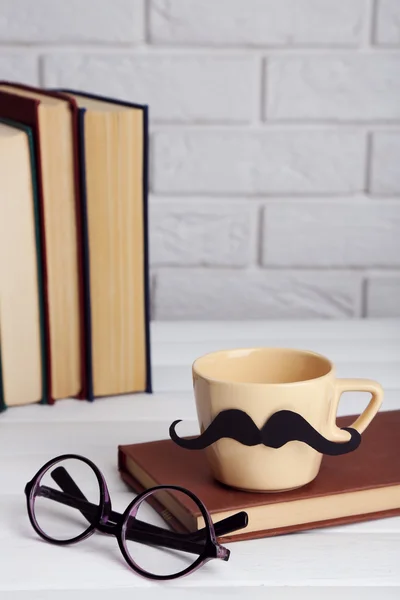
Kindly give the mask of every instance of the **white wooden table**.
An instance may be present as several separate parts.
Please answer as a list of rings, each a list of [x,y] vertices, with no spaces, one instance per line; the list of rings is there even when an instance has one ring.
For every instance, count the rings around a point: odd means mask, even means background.
[[[400,517],[286,536],[230,544],[231,558],[229,562],[213,561],[192,575],[174,582],[154,583],[141,578],[129,569],[121,556],[115,539],[97,534],[75,546],[55,547],[39,539],[29,524],[25,508],[24,485],[44,462],[58,454],[69,452],[80,453],[92,459],[106,475],[115,509],[123,511],[133,495],[120,479],[116,468],[117,444],[168,438],[168,426],[174,419],[181,418],[180,434],[198,434],[194,401],[191,390],[191,362],[199,355],[217,349],[242,346],[289,346],[314,350],[325,354],[336,362],[339,377],[367,377],[381,381],[386,394],[382,410],[400,408],[400,320],[338,322],[152,323],[154,394],[98,399],[93,404],[74,400],[59,401],[53,408],[36,405],[11,409],[0,416],[0,600],[59,600],[180,599],[195,600],[208,594],[210,598],[325,600],[356,598],[361,591],[363,600],[400,599]],[[367,399],[363,394],[347,394],[341,399],[340,414],[349,414],[361,410]]]

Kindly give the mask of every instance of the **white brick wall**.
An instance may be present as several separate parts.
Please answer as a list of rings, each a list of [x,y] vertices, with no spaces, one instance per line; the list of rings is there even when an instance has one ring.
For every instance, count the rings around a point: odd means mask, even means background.
[[[157,281],[157,292],[155,296],[154,315],[155,319],[222,319],[301,318],[348,318],[360,315],[360,275],[344,271],[286,271],[251,269],[241,272],[237,270],[173,269],[163,269],[159,274]]]
[[[375,40],[378,45],[387,46],[395,46],[400,44],[400,4],[398,0],[377,0],[377,20],[375,26]]]
[[[336,268],[357,267],[400,267],[400,201],[386,201],[376,202],[372,200],[362,199],[351,202],[347,200],[333,201],[319,199],[312,202],[294,201],[281,201],[269,204],[265,207],[263,222],[263,265],[285,267],[332,267]]]
[[[266,89],[265,98],[265,113],[268,120],[296,120],[371,121],[378,120],[383,121],[400,120],[400,55],[381,55],[370,52],[358,55],[354,53],[335,56],[272,57],[267,63],[265,82]]]
[[[102,93],[107,79],[107,93],[114,96],[148,103],[151,108],[151,116],[154,122],[206,122],[249,123],[253,118],[253,99],[256,93],[259,76],[259,66],[252,56],[225,56],[145,55],[125,54],[109,55],[65,53],[45,57],[44,62],[45,85],[53,87],[61,87],[66,84],[76,89],[84,89],[90,80],[90,89],[95,93]]]
[[[400,306],[399,302],[400,290],[400,278],[399,274],[392,274],[380,273],[376,274],[372,273],[369,277],[367,291],[367,306],[368,314],[372,317],[400,317]]]
[[[65,2],[58,0],[0,0],[0,38],[2,42],[41,43],[77,43],[98,42],[107,44],[120,42],[131,43],[142,41],[144,37],[144,0],[69,0]]]
[[[38,64],[38,58],[28,52],[2,51],[0,49],[0,77],[4,80],[12,80],[21,81],[33,85],[38,85],[39,81]]]
[[[249,203],[236,203],[231,202],[223,204],[213,201],[201,199],[199,203],[180,203],[164,201],[160,203],[152,203],[150,214],[151,229],[150,246],[150,259],[154,267],[163,266],[217,266],[245,267],[250,265],[255,253],[255,237],[252,230],[258,217],[257,208]]]
[[[400,131],[395,132],[378,132],[373,135],[372,142],[372,152],[371,179],[370,188],[372,193],[381,194],[400,194]]]
[[[237,194],[317,193],[359,192],[364,184],[365,140],[363,133],[355,131],[262,131],[229,131],[221,129],[217,132],[204,130],[159,132],[154,135],[152,159],[154,178],[153,183],[154,191],[161,193],[211,193],[215,192]]]
[[[71,87],[149,104],[151,128],[150,225],[153,317],[161,319],[339,317],[400,315],[400,0],[68,0],[0,0],[0,78],[54,87]]]
[[[356,46],[361,36],[363,22],[367,17],[363,0],[346,0],[342,2],[335,0],[152,0],[150,12],[150,40],[155,43],[208,45],[253,46]]]

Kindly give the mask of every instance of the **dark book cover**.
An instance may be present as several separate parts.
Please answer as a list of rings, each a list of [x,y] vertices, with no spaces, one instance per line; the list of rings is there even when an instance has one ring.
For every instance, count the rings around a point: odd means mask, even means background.
[[[307,519],[288,526],[271,526],[271,518],[265,517],[266,526],[260,526],[251,531],[243,530],[240,534],[223,537],[224,541],[232,541],[272,536],[305,530],[364,521],[400,515],[400,502],[389,509],[388,490],[397,487],[396,496],[400,500],[400,410],[379,413],[362,436],[362,443],[356,451],[340,456],[324,456],[319,474],[313,482],[296,490],[274,493],[257,493],[236,490],[223,485],[214,480],[209,470],[206,457],[202,450],[192,451],[181,448],[170,439],[122,446],[118,446],[118,466],[122,478],[137,493],[156,485],[177,485],[192,490],[203,502],[216,522],[224,512],[233,512],[260,507],[265,507],[265,515],[279,503],[284,503],[285,515],[292,519],[300,502],[321,499],[324,503],[324,514],[332,515],[342,494],[352,494],[352,509],[345,499],[343,513],[340,517],[328,516],[320,521],[312,508],[307,511]],[[363,507],[368,504],[368,494],[369,490],[377,490],[379,498],[373,502],[381,508],[367,512]],[[338,418],[338,427],[350,426],[356,416]],[[181,507],[190,513],[192,505],[189,501],[186,506]],[[249,527],[253,517],[249,511]],[[354,500],[358,508],[354,511]],[[194,519],[200,516],[193,514]]]

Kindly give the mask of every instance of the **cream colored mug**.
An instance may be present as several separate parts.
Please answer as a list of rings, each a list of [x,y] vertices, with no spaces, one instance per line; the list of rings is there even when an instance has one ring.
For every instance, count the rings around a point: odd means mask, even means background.
[[[192,368],[196,407],[201,433],[207,429],[221,411],[229,409],[240,409],[249,415],[260,430],[269,418],[278,411],[287,410],[297,412],[322,435],[328,440],[339,443],[349,442],[350,433],[336,426],[336,416],[341,394],[346,391],[366,391],[372,393],[372,397],[367,407],[351,426],[360,433],[365,430],[379,410],[383,399],[383,390],[379,383],[366,379],[336,379],[334,366],[327,358],[310,351],[276,348],[253,348],[213,352],[197,359]],[[319,471],[323,455],[304,442],[290,441],[278,449],[259,444],[249,447],[226,436],[209,445],[205,450],[213,476],[222,483],[235,488],[252,491],[283,491],[303,486],[315,479]]]

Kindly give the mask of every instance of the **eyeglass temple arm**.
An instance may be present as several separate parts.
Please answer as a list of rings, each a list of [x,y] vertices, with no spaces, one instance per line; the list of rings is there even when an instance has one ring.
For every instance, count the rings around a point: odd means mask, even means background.
[[[149,530],[146,523],[132,519],[133,523],[127,528],[126,534],[126,538],[133,541],[150,545],[160,546],[183,551],[199,555],[204,551],[204,544],[194,540],[190,540],[175,533],[161,528],[154,528],[158,531]],[[65,493],[46,486],[40,486],[39,495],[71,507],[77,508],[91,524],[95,519],[98,507],[84,500],[73,497]],[[115,524],[110,523],[100,524],[95,527],[100,531],[104,533],[112,533],[115,528]],[[122,515],[115,513],[114,514],[121,520]]]
[[[214,527],[215,533],[217,537],[223,536],[235,531],[245,528],[248,524],[248,516],[245,511],[241,511],[231,516],[219,521],[214,523]],[[200,535],[205,529],[201,529],[190,534],[191,539],[194,539]]]
[[[248,516],[246,512],[242,511],[221,520],[214,524],[215,535],[219,537],[240,529],[245,528],[248,524]],[[88,502],[86,498],[80,489],[64,467],[58,467],[52,471],[51,476],[63,491],[74,497],[79,498]],[[182,534],[171,532],[175,535],[184,536],[191,539],[200,538],[204,531],[204,527],[195,532],[189,532]],[[165,530],[159,527],[141,521],[136,519],[136,523],[141,523],[144,528],[156,532],[164,532]],[[111,510],[110,520],[116,523],[122,516]],[[90,514],[89,518],[82,512],[90,523]]]
[[[246,512],[242,511],[213,524],[216,536],[219,537],[246,527],[248,523],[248,516]],[[51,475],[54,480],[62,490],[72,496],[88,502],[85,496],[64,467],[58,467],[52,471]],[[143,531],[147,531],[164,535],[165,530],[159,527],[135,519],[135,530],[139,526]],[[168,532],[175,537],[179,536],[180,538],[184,537],[193,541],[202,537],[205,527],[195,532],[190,532],[182,534],[174,532]],[[110,520],[116,523],[121,519],[121,515],[111,510]],[[84,508],[83,506],[81,512],[90,523],[94,516],[92,510],[90,516],[84,513]],[[128,523],[128,532],[131,527]]]
[[[75,506],[87,520],[91,523],[96,514],[96,507],[90,503],[64,467],[58,467],[51,472],[51,475],[54,480],[65,493],[70,496],[70,501],[73,502],[76,498],[81,502],[78,502],[79,506]],[[120,522],[122,518],[122,515],[112,510],[109,515],[108,521],[115,524]],[[135,518],[135,524],[142,523],[143,525],[142,529],[154,530],[164,532],[165,530],[139,520]]]
[[[204,545],[203,540],[199,541],[189,539],[187,535],[167,530],[132,518],[128,522],[126,534],[127,539],[147,544],[158,545],[189,552],[196,554],[201,554],[204,549]],[[97,506],[89,502],[69,474],[66,469],[62,467],[58,467],[51,472],[51,476],[63,491],[61,492],[45,486],[41,486],[40,491],[41,495],[49,497],[54,500],[78,509],[85,518],[92,524],[97,515],[98,510]],[[110,533],[117,523],[121,523],[122,515],[112,510],[109,516],[110,523],[103,524],[98,525],[99,530],[105,533]]]

